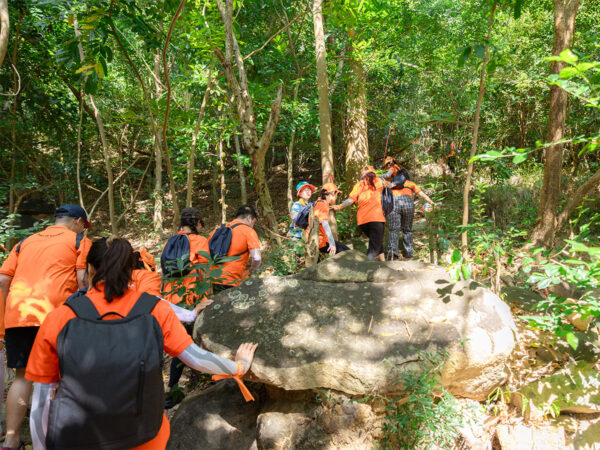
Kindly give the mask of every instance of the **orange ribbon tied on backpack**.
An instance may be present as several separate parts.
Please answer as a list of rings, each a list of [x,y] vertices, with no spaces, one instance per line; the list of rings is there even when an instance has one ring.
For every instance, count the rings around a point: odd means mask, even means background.
[[[241,378],[245,372],[246,369],[244,364],[236,361],[237,370],[235,375],[213,375],[212,379],[216,381],[229,378],[233,378],[237,383],[241,391],[246,402],[254,401],[255,399],[247,387],[246,387]]]

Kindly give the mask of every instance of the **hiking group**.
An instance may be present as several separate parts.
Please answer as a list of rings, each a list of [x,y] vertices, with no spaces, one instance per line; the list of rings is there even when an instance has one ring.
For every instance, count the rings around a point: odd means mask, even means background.
[[[373,166],[366,165],[362,168],[360,180],[354,185],[347,199],[336,205],[339,190],[334,183],[324,183],[315,202],[308,202],[317,189],[306,181],[299,182],[296,188],[298,199],[291,207],[290,215],[291,221],[288,235],[295,239],[306,241],[310,231],[309,217],[312,209],[315,220],[319,222],[319,235],[318,248],[320,253],[326,253],[332,256],[350,248],[342,243],[335,240],[329,222],[329,210],[338,211],[353,204],[357,204],[357,226],[369,238],[367,254],[370,260],[395,260],[399,259],[399,234],[402,233],[402,257],[408,259],[413,258],[413,238],[412,227],[414,212],[414,195],[419,195],[431,206],[433,202],[410,178],[408,170],[404,168],[393,157],[386,157],[384,164],[385,174],[378,176]],[[385,254],[383,242],[386,222],[388,226],[388,244]]]
[[[215,292],[236,286],[261,264],[260,242],[254,228],[259,215],[252,206],[240,206],[234,220],[219,227],[206,238],[197,233],[204,226],[200,213],[196,208],[185,208],[181,214],[178,233],[167,241],[160,256],[164,280],[156,272],[154,259],[144,248],[136,252],[126,239],[112,237],[90,240],[82,234],[90,225],[84,208],[68,203],[55,210],[55,223],[16,244],[0,269],[0,349],[5,348],[8,367],[15,370],[15,377],[8,392],[6,403],[6,432],[3,449],[22,448],[21,428],[31,397],[30,428],[34,449],[84,449],[107,448],[165,449],[170,433],[169,423],[163,409],[176,403],[165,398],[162,369],[164,352],[172,357],[169,387],[176,385],[184,366],[215,375],[215,379],[230,377],[237,381],[246,400],[253,398],[240,379],[250,369],[257,344],[242,343],[232,361],[206,351],[195,344],[184,323],[190,324],[213,301],[191,289],[204,277],[197,265],[211,261],[219,267],[221,274]]]
[[[245,205],[238,208],[234,220],[215,228],[207,238],[198,233],[205,226],[200,213],[196,208],[185,208],[181,213],[178,233],[167,240],[161,255],[162,278],[157,272],[154,257],[143,248],[135,251],[126,239],[113,237],[90,240],[83,233],[90,225],[85,210],[78,205],[66,204],[55,210],[55,224],[16,243],[0,270],[0,351],[5,347],[7,366],[16,372],[6,398],[6,432],[3,449],[22,448],[21,429],[31,397],[30,428],[34,449],[76,449],[109,448],[164,449],[171,432],[164,410],[181,400],[165,394],[162,373],[164,352],[172,357],[168,385],[170,393],[181,377],[184,365],[214,375],[215,379],[230,377],[237,381],[247,401],[253,398],[240,379],[250,369],[257,344],[241,343],[233,361],[208,352],[195,344],[190,334],[196,317],[213,302],[208,295],[237,286],[261,265],[261,245],[254,227],[259,217],[255,208]],[[383,241],[386,220],[389,228],[388,247],[389,260],[398,258],[398,235],[403,234],[402,256],[412,258],[412,224],[415,193],[431,201],[409,178],[409,172],[389,157],[385,162],[386,174],[377,176],[373,167],[367,165],[345,201],[337,205],[339,191],[335,183],[324,183],[316,202],[308,203],[316,188],[305,181],[297,185],[298,200],[292,207],[289,235],[294,239],[305,240],[311,209],[319,225],[318,251],[334,255],[350,248],[335,239],[329,223],[330,212],[357,204],[357,225],[369,239],[368,257],[373,260],[384,260]],[[210,279],[210,289],[199,289],[207,275],[201,267],[217,268],[218,276]]]

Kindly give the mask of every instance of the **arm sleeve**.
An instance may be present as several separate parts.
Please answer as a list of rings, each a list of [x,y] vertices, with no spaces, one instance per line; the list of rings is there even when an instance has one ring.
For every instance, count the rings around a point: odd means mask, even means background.
[[[80,243],[79,249],[77,249],[76,269],[79,270],[87,269],[87,256],[89,251],[91,247],[91,241],[87,237],[83,237]]]
[[[169,305],[177,317],[181,322],[187,322],[187,323],[195,321],[196,317],[197,317],[196,313],[192,310],[187,309],[176,305],[161,297],[161,300],[169,304]]]
[[[216,374],[235,375],[237,371],[237,367],[236,362],[219,356],[208,351],[204,350],[194,343],[177,356],[177,357],[188,366],[196,370],[212,374]],[[239,361],[243,363],[247,372],[249,365],[246,361]]]
[[[42,450],[46,449],[46,439],[48,423],[49,410],[51,398],[51,394],[58,385],[58,383],[39,383],[35,382],[33,387],[33,391],[30,418],[30,431],[34,450]]]
[[[350,199],[354,203],[358,203],[358,197],[360,193],[360,182],[359,182],[354,185],[354,186],[352,190],[349,195],[349,198],[342,203],[342,206],[347,206],[353,204],[351,203],[347,204],[349,205],[345,205]]]
[[[351,198],[347,198],[349,199],[344,200],[341,205],[344,208],[351,205],[355,203],[355,201]]]
[[[328,222],[327,220],[324,220],[319,223],[322,225],[323,229],[324,230],[330,245],[335,247],[335,241]]]
[[[394,171],[395,170],[391,169],[389,171],[382,175],[383,178],[388,179],[394,176]]]

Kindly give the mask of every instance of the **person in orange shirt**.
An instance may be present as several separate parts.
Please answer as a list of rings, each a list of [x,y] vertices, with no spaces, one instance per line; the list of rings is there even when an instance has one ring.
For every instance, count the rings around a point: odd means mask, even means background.
[[[146,292],[152,295],[161,296],[161,292],[162,280],[160,276],[156,271],[156,265],[153,257],[144,247],[140,250],[134,252],[136,261],[134,269],[132,273],[132,280],[136,290]]]
[[[335,240],[332,233],[328,220],[329,215],[329,211],[332,205],[335,205],[339,191],[337,187],[334,183],[325,183],[322,187],[320,195],[314,206],[314,216],[319,222],[319,251],[322,253],[327,253],[331,256],[349,249],[346,245]]]
[[[86,265],[86,258],[91,242],[81,233],[90,226],[85,210],[78,205],[66,204],[55,210],[55,224],[39,232],[24,239],[15,246],[0,269],[0,289],[5,300],[3,304],[7,360],[7,366],[15,370],[15,378],[8,392],[6,406],[6,435],[4,445],[10,448],[17,448],[20,444],[20,428],[26,412],[31,392],[32,383],[24,378],[27,363],[36,334],[47,315],[64,303],[69,296],[79,288],[87,288]]]
[[[354,186],[348,198],[341,204],[334,207],[337,211],[356,203],[358,207],[357,214],[357,223],[362,232],[369,238],[368,252],[367,254],[370,260],[384,260],[383,245],[383,241],[385,226],[385,218],[382,207],[381,200],[381,196],[384,185],[382,180],[375,173],[373,166],[368,165],[363,167],[360,181]]]
[[[189,259],[191,265],[202,264],[206,264],[208,261],[206,257],[199,254],[200,251],[208,253],[208,239],[198,233],[204,226],[200,211],[194,207],[183,208],[181,213],[178,232],[177,234],[185,234],[188,238],[190,245],[190,252]],[[203,279],[202,273],[198,270],[194,270],[189,275],[182,279],[175,281],[164,282],[163,291],[165,298],[175,304],[185,301],[186,305],[192,305],[206,297],[198,295],[194,290],[197,283]],[[185,288],[185,292],[180,292],[183,287]]]
[[[222,264],[222,270],[221,283],[213,284],[213,291],[216,293],[229,288],[240,285],[243,280],[251,275],[252,271],[261,266],[261,258],[260,241],[254,227],[258,218],[258,213],[254,207],[247,205],[243,205],[238,208],[235,219],[225,225],[232,228],[232,235],[231,244],[227,253],[227,257],[234,256],[239,256],[236,260],[226,262]],[[216,230],[216,229],[211,232],[208,240],[210,241]],[[246,269],[249,259],[251,262],[250,268]]]
[[[78,442],[80,448],[101,448],[100,442],[112,441],[112,448],[118,448],[124,438],[129,444],[121,447],[149,450],[165,449],[170,433],[170,427],[161,403],[147,399],[145,395],[156,395],[143,389],[128,393],[132,398],[121,399],[117,407],[121,409],[119,417],[133,422],[143,416],[162,414],[162,419],[156,423],[156,435],[146,441],[131,443],[131,435],[112,436],[111,416],[103,408],[116,400],[104,397],[98,398],[83,384],[78,385],[82,395],[74,397],[65,391],[72,381],[72,375],[64,372],[66,366],[61,362],[63,344],[75,349],[78,342],[69,342],[68,333],[61,333],[77,316],[73,304],[61,306],[49,314],[48,320],[43,323],[36,338],[27,367],[26,377],[34,383],[32,407],[30,418],[31,435],[36,449],[46,448],[46,434],[63,437],[75,432],[83,435],[87,442]],[[83,301],[92,307],[101,320],[109,320],[125,316],[140,302],[144,294],[129,286],[134,264],[133,250],[127,240],[114,238],[105,243],[94,242],[89,252],[88,265],[92,287],[85,297],[81,297],[74,302]],[[160,352],[164,351],[194,369],[215,374],[222,374],[240,379],[250,368],[257,345],[245,342],[238,349],[234,361],[213,354],[202,349],[195,344],[176,316],[169,302],[157,299],[150,312],[159,328],[162,335]],[[111,346],[115,343],[96,342],[92,347],[87,343],[80,343],[89,347],[89,358],[81,363],[87,373],[114,373],[113,377],[105,377],[98,382],[105,383],[105,387],[99,386],[99,392],[119,383],[118,377],[128,368],[111,366],[111,360],[94,354],[93,350],[105,352],[101,345]],[[66,398],[83,412],[70,418],[78,423],[48,423],[48,416],[66,417],[58,413],[65,407]],[[162,384],[162,375],[159,370],[153,373],[153,379],[144,378],[144,383]],[[155,411],[147,411],[148,404],[154,405]],[[140,405],[145,404],[143,414],[139,414]],[[83,433],[92,428],[95,432]]]
[[[411,180],[407,169],[402,169],[398,172],[406,181],[400,185],[392,185],[392,191],[394,198],[394,208],[387,217],[388,229],[388,239],[387,254],[389,260],[399,259],[399,232],[402,231],[403,243],[402,254],[404,258],[409,259],[413,257],[413,238],[412,227],[414,212],[414,204],[413,195],[417,194],[428,202],[433,204],[432,200]]]

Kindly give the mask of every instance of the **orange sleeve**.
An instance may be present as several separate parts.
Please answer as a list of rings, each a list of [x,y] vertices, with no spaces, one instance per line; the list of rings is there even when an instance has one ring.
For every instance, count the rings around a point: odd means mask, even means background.
[[[57,338],[62,329],[70,319],[76,316],[68,306],[61,306],[49,314],[43,322],[37,334],[27,365],[25,377],[29,380],[36,382],[45,383],[58,382],[60,378],[59,361],[56,348]]]
[[[355,184],[351,192],[350,193],[349,198],[353,200],[356,205],[358,202],[358,197],[360,193],[360,182],[359,182]]]
[[[18,254],[16,253],[16,249],[17,245],[15,245],[11,251],[8,257],[0,269],[0,273],[7,276],[14,277],[15,272],[17,265],[18,258]]]
[[[159,301],[152,312],[152,314],[157,320],[162,329],[164,342],[164,348],[165,352],[174,357],[181,353],[194,342],[193,340],[175,314],[167,302]]]
[[[421,188],[413,182],[411,181],[407,181],[405,184],[406,186],[413,190],[414,193],[417,194],[420,192],[421,192]]]
[[[191,241],[191,249],[190,253],[195,256],[190,258],[193,264],[199,264],[197,263],[203,264],[208,262],[207,258],[203,256],[198,253],[200,251],[204,252],[209,253],[208,239],[203,236],[197,235],[193,243]]]
[[[253,228],[247,227],[243,227],[245,228],[247,240],[248,250],[259,249],[260,249],[261,246],[260,241],[256,232]]]
[[[161,296],[161,292],[162,280],[158,273],[148,270],[140,269],[135,288],[135,290],[149,293],[149,294],[157,296]]]
[[[87,269],[87,256],[92,244],[90,240],[86,236],[81,240],[79,248],[77,251],[76,269],[79,270]]]

